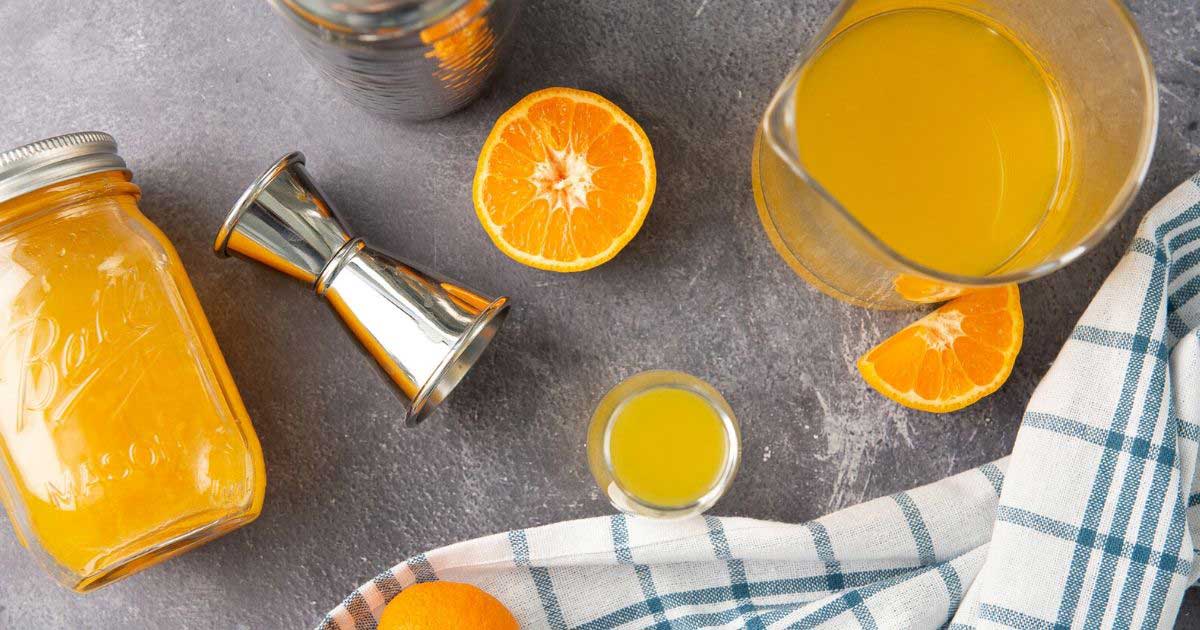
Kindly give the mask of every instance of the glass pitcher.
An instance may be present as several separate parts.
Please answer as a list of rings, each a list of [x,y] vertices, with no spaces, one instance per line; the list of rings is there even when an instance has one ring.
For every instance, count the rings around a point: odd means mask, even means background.
[[[1021,282],[1053,272],[1080,256],[1103,238],[1127,210],[1143,180],[1152,153],[1157,123],[1157,86],[1148,53],[1134,22],[1118,0],[846,0],[840,5],[775,94],[758,129],[753,155],[752,180],[760,221],[776,249],[794,271],[824,293],[861,306],[896,309],[953,298],[967,288]],[[857,218],[856,211],[826,187],[801,158],[806,148],[797,133],[797,92],[814,57],[841,35],[873,18],[909,9],[945,10],[971,15],[1004,31],[1021,44],[1053,82],[1070,152],[1062,153],[1063,168],[1070,171],[1070,189],[1030,236],[1003,264],[986,272],[965,273],[936,268],[898,251],[882,236]],[[873,185],[866,177],[861,186]]]

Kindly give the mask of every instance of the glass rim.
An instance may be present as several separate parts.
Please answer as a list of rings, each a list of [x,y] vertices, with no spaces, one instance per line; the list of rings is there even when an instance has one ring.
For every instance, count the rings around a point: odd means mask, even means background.
[[[604,395],[594,411],[591,424],[603,423],[603,428],[600,437],[600,462],[609,483],[615,485],[622,499],[633,506],[621,506],[604,486],[600,489],[617,509],[642,516],[658,518],[680,518],[702,513],[717,503],[732,484],[741,462],[741,436],[739,423],[728,403],[718,391],[706,382],[690,374],[671,370],[651,370],[635,374],[621,381]],[[691,502],[680,505],[661,505],[643,499],[628,489],[614,471],[611,454],[611,434],[615,419],[630,400],[648,391],[667,388],[690,392],[700,397],[717,415],[724,431],[726,450],[720,472],[708,490]]]
[[[1080,241],[1065,252],[1027,268],[1007,273],[975,276],[941,271],[915,261],[898,252],[866,227],[800,163],[798,148],[793,134],[779,135],[794,126],[794,108],[787,106],[798,84],[798,77],[814,51],[822,45],[841,20],[854,0],[842,0],[825,25],[805,47],[768,104],[760,124],[767,149],[775,152],[793,173],[816,191],[855,232],[879,251],[891,262],[927,278],[955,285],[983,287],[1025,282],[1047,275],[1062,268],[1096,247],[1128,212],[1146,177],[1156,144],[1159,119],[1158,82],[1144,37],[1129,11],[1120,0],[1096,0],[1113,8],[1122,21],[1135,49],[1145,90],[1145,109],[1135,162],[1102,217]],[[772,221],[772,229],[780,229],[772,210],[761,213]],[[801,257],[781,238],[780,243],[795,259]]]

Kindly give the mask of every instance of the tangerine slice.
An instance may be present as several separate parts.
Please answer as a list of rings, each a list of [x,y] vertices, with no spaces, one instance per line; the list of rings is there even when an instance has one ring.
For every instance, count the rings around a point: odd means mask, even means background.
[[[473,187],[473,200],[479,220],[495,245],[505,254],[523,264],[548,271],[573,272],[594,268],[615,256],[638,232],[650,207],[655,191],[656,173],[652,147],[641,127],[615,104],[594,93],[568,88],[547,88],[526,96],[499,118],[481,150]]]
[[[942,283],[916,275],[900,274],[893,281],[894,288],[899,295],[907,301],[924,304],[933,304],[947,301],[965,294],[970,291],[965,288]]]
[[[941,413],[961,409],[996,391],[1009,377],[1022,343],[1023,323],[1019,292],[1015,284],[975,291],[955,299],[898,332],[860,357],[856,365],[866,382],[885,396],[907,407]]]

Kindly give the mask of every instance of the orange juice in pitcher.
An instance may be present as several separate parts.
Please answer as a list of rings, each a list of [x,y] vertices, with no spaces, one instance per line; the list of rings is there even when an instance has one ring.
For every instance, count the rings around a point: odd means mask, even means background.
[[[1016,0],[846,0],[774,97],[760,126],[751,173],[760,217],[775,247],[796,272],[829,294],[865,306],[895,308],[936,296],[952,296],[958,288],[1019,282],[1061,267],[1101,238],[1126,209],[1145,174],[1156,124],[1156,87],[1146,51],[1123,6],[1110,0],[1059,1],[1033,4]],[[1084,30],[1103,34],[1083,43],[1070,33]]]
[[[997,270],[1012,258],[1058,205],[1069,181],[1067,130],[1054,83],[1030,53],[1015,39],[979,17],[944,9],[917,8],[891,11],[867,19],[842,31],[819,49],[803,71],[795,97],[796,127],[801,163],[865,227],[902,255],[939,271],[982,276]]]

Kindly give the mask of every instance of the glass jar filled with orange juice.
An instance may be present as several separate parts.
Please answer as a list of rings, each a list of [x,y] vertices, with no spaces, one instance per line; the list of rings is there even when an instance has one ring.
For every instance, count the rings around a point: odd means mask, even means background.
[[[259,443],[180,260],[170,242],[137,208],[139,192],[108,134],[85,132],[47,139],[0,154],[0,475],[0,495],[22,543],[61,583],[82,592],[107,584],[253,520],[261,509],[266,478]]]

